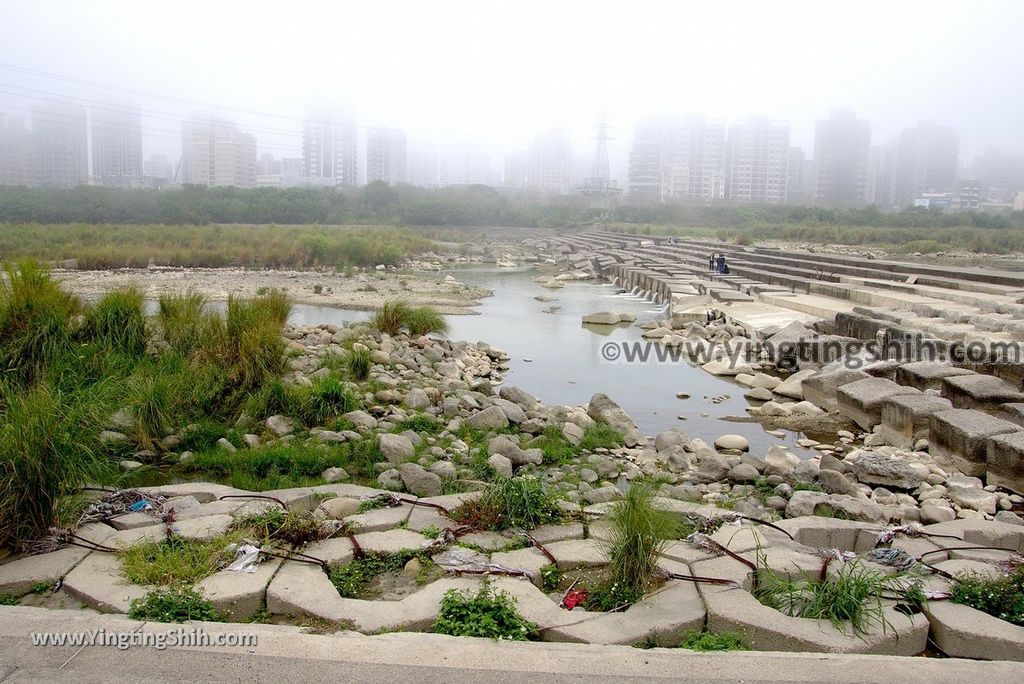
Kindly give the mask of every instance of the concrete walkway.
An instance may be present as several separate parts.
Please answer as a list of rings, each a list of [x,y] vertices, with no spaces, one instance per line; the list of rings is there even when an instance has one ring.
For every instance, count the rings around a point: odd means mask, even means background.
[[[120,616],[20,607],[0,607],[0,682],[51,681],[69,682],[230,681],[238,682],[287,681],[378,682],[501,682],[505,684],[589,681],[780,682],[876,682],[927,683],[977,681],[1002,682],[1024,681],[1024,664],[947,659],[756,652],[703,654],[677,650],[551,643],[514,643],[407,633],[368,637],[351,633],[323,636],[302,633],[298,628],[267,625],[201,623],[207,634],[258,634],[259,644],[253,648],[178,648],[163,650],[140,646],[123,651],[111,646],[59,647],[33,646],[30,634],[44,632],[73,632],[90,630],[166,632],[179,626],[136,622]]]

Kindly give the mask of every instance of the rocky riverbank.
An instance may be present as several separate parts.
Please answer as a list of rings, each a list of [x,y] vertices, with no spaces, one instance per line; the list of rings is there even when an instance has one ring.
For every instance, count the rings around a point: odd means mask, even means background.
[[[150,299],[191,288],[213,301],[224,301],[231,295],[249,297],[272,290],[285,291],[292,303],[359,310],[374,310],[387,300],[402,299],[413,305],[429,305],[443,314],[468,314],[484,298],[493,294],[488,290],[463,284],[453,277],[440,275],[441,262],[435,260],[410,263],[410,270],[400,272],[393,269],[356,269],[349,273],[330,271],[249,270],[237,268],[180,268],[162,267],[92,271],[76,270],[56,270],[53,275],[68,290],[87,299],[97,298],[112,290],[132,286],[139,288]]]

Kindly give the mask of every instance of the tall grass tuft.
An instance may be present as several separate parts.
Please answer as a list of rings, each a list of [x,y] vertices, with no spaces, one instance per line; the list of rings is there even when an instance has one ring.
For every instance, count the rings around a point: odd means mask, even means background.
[[[653,504],[655,489],[649,482],[634,482],[625,498],[614,506],[611,517],[611,536],[608,542],[608,549],[612,582],[630,592],[640,594],[649,584],[656,573],[657,560],[669,540],[673,538],[676,527],[675,519],[670,513],[656,509]]]
[[[86,324],[89,335],[95,340],[109,349],[132,356],[141,356],[146,350],[146,332],[143,293],[132,287],[124,289],[112,291],[104,295],[87,311]]]
[[[205,297],[196,291],[190,290],[183,293],[160,295],[157,318],[164,337],[172,349],[183,355],[189,355],[202,343],[206,319],[203,312],[206,302]]]
[[[541,481],[533,477],[523,476],[509,478],[498,476],[483,492],[479,498],[468,500],[453,511],[452,515],[457,520],[479,529],[500,530],[515,528],[531,529],[543,524],[559,522],[564,515]]]
[[[52,357],[69,351],[73,346],[74,321],[81,308],[79,300],[61,289],[58,283],[51,278],[49,272],[34,261],[23,261],[16,265],[6,264],[0,277],[0,369],[23,382],[30,382]]]
[[[129,382],[130,409],[136,423],[139,443],[146,449],[152,448],[157,440],[164,436],[170,424],[174,396],[170,378],[165,375],[154,373],[146,373],[132,378]]]
[[[393,300],[384,302],[371,319],[369,323],[372,328],[392,336],[398,335],[408,323],[413,310],[406,302],[398,300]]]
[[[352,349],[345,358],[344,362],[348,373],[352,379],[359,381],[364,381],[369,377],[370,371],[373,363],[372,358],[372,353],[366,347],[358,347]]]
[[[431,334],[438,334],[443,335],[447,334],[449,327],[447,322],[442,315],[439,314],[430,307],[426,306],[422,306],[411,309],[407,318],[407,325],[410,335],[415,336],[419,336]]]
[[[95,426],[101,423],[101,416],[109,415],[110,406],[105,406],[92,395],[85,400],[54,391],[48,386],[40,384],[5,399],[6,413],[0,427],[0,546],[11,543],[17,547],[42,537],[54,522],[61,499],[74,494],[85,483],[110,481],[114,476],[110,461],[97,452]]]

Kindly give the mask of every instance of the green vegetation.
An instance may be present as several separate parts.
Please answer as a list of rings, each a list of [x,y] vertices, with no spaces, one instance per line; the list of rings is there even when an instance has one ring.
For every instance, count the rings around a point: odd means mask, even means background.
[[[158,541],[141,541],[118,552],[124,576],[135,584],[168,586],[182,584],[192,584],[214,573],[222,563],[232,557],[233,551],[227,551],[230,545],[240,539],[239,535],[226,535],[207,541],[200,541],[185,539],[176,536]]]
[[[740,651],[749,649],[745,638],[739,632],[725,632],[719,633],[694,631],[686,633],[679,647],[685,649],[697,651]]]
[[[406,325],[410,334],[415,337],[432,334],[437,334],[442,335],[447,334],[449,327],[443,316],[437,313],[431,308],[427,306],[421,306],[412,308],[406,320]]]
[[[591,589],[588,598],[588,609],[607,611],[634,603],[657,581],[657,561],[668,541],[678,537],[680,524],[675,516],[667,512],[656,509],[653,505],[655,489],[651,483],[644,481],[633,482],[624,500],[616,503],[611,513],[611,535],[608,542],[609,570],[607,580]]]
[[[554,498],[544,487],[541,481],[533,477],[523,476],[509,478],[498,475],[477,498],[466,501],[451,512],[454,519],[477,529],[499,531],[512,528],[532,529],[540,525],[559,522],[565,515],[557,505]]]
[[[234,529],[249,536],[262,540],[279,541],[286,543],[296,548],[330,537],[334,532],[333,528],[326,526],[314,511],[291,511],[275,506],[263,512],[243,517],[234,523]]]
[[[132,600],[128,614],[131,619],[171,623],[178,623],[192,620],[203,621],[219,621],[219,615],[211,602],[207,600],[195,589],[185,586],[175,586],[154,590],[141,599]]]
[[[579,449],[591,451],[600,448],[615,448],[621,446],[624,442],[623,435],[615,428],[605,423],[597,423],[584,429],[584,436],[579,445]]]
[[[964,573],[956,576],[953,583],[950,600],[956,603],[966,605],[1016,625],[1024,626],[1024,565],[1019,565],[1010,572],[994,577],[983,575],[979,573]]]
[[[345,358],[344,364],[348,372],[353,379],[359,381],[364,381],[369,377],[370,371],[373,363],[372,358],[372,353],[365,346],[360,346],[360,348],[351,350]]]
[[[146,344],[146,333],[143,294],[132,287],[115,291],[106,294],[87,312],[86,325],[90,330],[92,337],[110,349],[134,356],[138,356],[145,352]]]
[[[504,640],[524,641],[536,637],[537,625],[526,620],[517,611],[514,598],[503,592],[491,590],[489,586],[484,585],[477,594],[453,590],[447,591],[442,600],[440,612],[432,627],[435,633],[459,636],[479,637]]]
[[[915,603],[920,597],[919,580],[900,574],[888,575],[872,570],[859,561],[845,562],[823,579],[807,576],[797,579],[775,573],[765,566],[763,557],[758,557],[758,584],[753,593],[762,603],[793,617],[829,620],[838,630],[845,631],[848,624],[856,636],[878,629],[886,630],[890,625],[885,618],[883,600],[888,597],[905,597],[908,603]]]
[[[14,606],[18,604],[18,597],[11,594],[0,594],[0,606]]]
[[[439,334],[445,334],[448,330],[448,324],[441,315],[436,313],[432,308],[426,306],[412,307],[400,300],[390,300],[381,305],[369,322],[370,327],[381,332],[394,336],[406,331],[413,336],[420,336],[434,333]]]
[[[436,418],[424,413],[415,413],[405,420],[400,422],[397,426],[398,431],[412,430],[419,433],[430,434],[435,434],[442,431],[445,426],[443,422]]]
[[[340,594],[343,598],[358,598],[362,596],[366,588],[374,579],[383,574],[400,572],[411,559],[421,555],[419,551],[407,550],[394,554],[367,554],[361,558],[356,559],[346,565],[333,568],[330,573],[330,578]]]
[[[599,448],[615,448],[624,444],[624,439],[621,433],[610,425],[603,423],[598,423],[584,429],[584,435],[579,444],[573,445],[558,426],[549,426],[536,438],[529,443],[528,447],[541,449],[544,455],[544,464],[549,465],[563,465],[569,463],[584,451],[593,451]]]

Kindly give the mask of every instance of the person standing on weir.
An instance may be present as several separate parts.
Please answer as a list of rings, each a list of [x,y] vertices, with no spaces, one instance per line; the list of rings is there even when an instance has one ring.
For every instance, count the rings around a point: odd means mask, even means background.
[[[708,260],[709,268],[709,272],[714,272],[715,268],[715,255],[713,254],[709,256]]]

